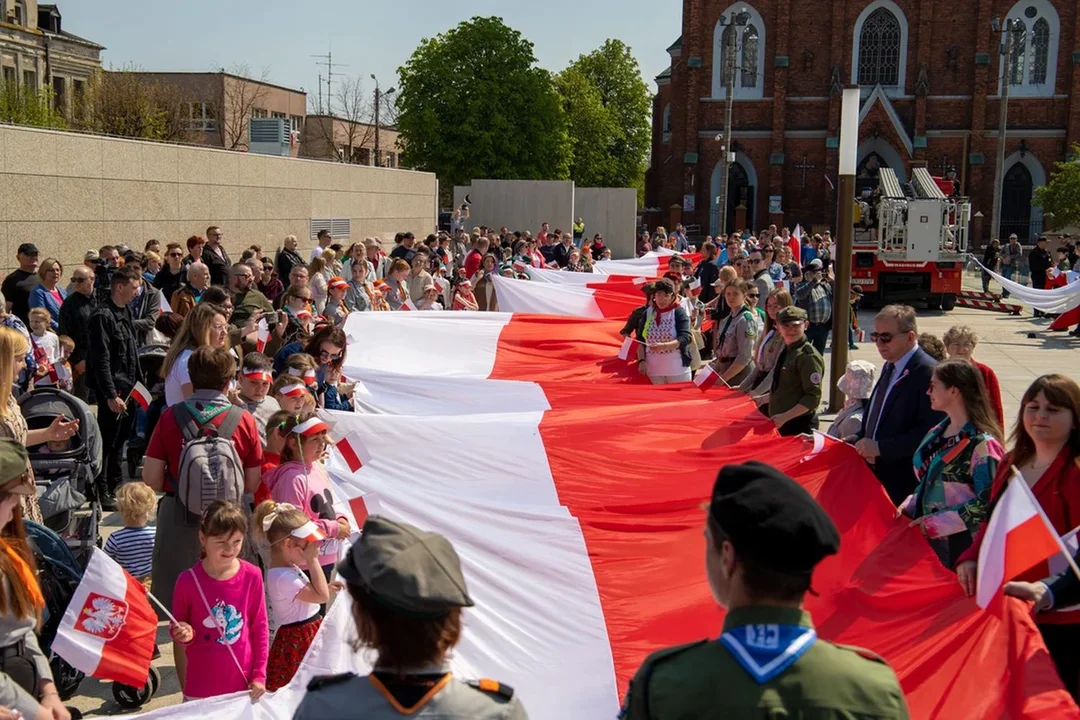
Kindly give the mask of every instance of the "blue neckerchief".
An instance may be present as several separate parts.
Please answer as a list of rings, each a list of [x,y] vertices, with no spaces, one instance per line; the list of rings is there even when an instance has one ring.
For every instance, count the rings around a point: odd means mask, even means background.
[[[734,658],[751,676],[759,685],[767,682],[787,669],[817,641],[816,631],[812,628],[797,625],[781,624],[751,624],[730,629],[722,634],[719,640],[731,653]]]

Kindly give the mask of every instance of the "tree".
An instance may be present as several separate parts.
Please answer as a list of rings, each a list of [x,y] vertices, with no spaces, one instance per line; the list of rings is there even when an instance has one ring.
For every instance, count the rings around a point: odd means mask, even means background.
[[[149,79],[133,66],[127,66],[118,71],[98,71],[91,79],[83,96],[77,99],[72,114],[75,126],[83,130],[117,136],[161,141],[180,142],[190,140],[189,104],[181,89],[175,85]]]
[[[1080,158],[1065,162],[1057,162],[1048,184],[1036,190],[1032,204],[1043,208],[1044,214],[1052,212],[1054,216],[1053,224],[1055,228],[1061,228],[1080,225]],[[1080,157],[1080,144],[1074,144],[1071,151],[1075,159]]]
[[[562,73],[579,75],[595,87],[601,105],[609,115],[610,123],[600,123],[598,110],[587,105],[585,109],[593,116],[593,121],[574,123],[577,108],[572,111],[571,128],[586,133],[583,137],[572,137],[576,148],[596,145],[595,133],[602,129],[610,133],[601,145],[606,157],[598,158],[596,149],[588,151],[580,164],[575,154],[571,175],[577,184],[613,187],[633,187],[642,192],[651,138],[651,101],[647,85],[642,78],[639,66],[629,47],[619,40],[609,39],[600,48],[586,55],[582,55]],[[566,104],[572,99],[580,102],[585,98],[580,93],[580,80],[576,77],[560,85],[575,88],[576,98],[563,97]]]
[[[66,125],[63,115],[54,109],[53,95],[51,89],[47,87],[40,90],[35,90],[19,83],[3,83],[0,87],[0,121],[20,125],[59,129],[63,129]]]
[[[521,179],[567,179],[569,174],[570,147],[565,114],[550,74],[537,66],[532,44],[496,17],[475,17],[436,37],[424,39],[404,66],[399,69],[400,83],[397,101],[397,126],[403,147],[404,160],[410,167],[435,172],[445,183],[466,184],[474,178]]]
[[[256,109],[262,109],[268,94],[269,70],[264,67],[258,79],[253,77],[250,68],[247,64],[236,64],[228,71],[223,80],[224,85],[220,105],[214,103],[213,112],[224,148],[231,150],[246,150],[248,146],[248,121],[253,116]]]
[[[561,97],[567,120],[572,153],[570,175],[576,184],[586,187],[606,187],[612,185],[611,150],[613,139],[617,132],[617,126],[610,110],[603,105],[599,90],[580,70],[572,67],[566,69],[556,77],[555,82]]]
[[[328,150],[334,159],[346,163],[361,164],[362,160],[360,150],[373,144],[375,129],[373,124],[374,110],[373,102],[364,90],[360,76],[353,78],[345,78],[338,86],[336,102],[329,100],[323,106],[321,98],[312,102],[315,114],[333,118],[328,121],[315,121],[312,126],[320,145]],[[320,152],[322,156],[328,153]]]

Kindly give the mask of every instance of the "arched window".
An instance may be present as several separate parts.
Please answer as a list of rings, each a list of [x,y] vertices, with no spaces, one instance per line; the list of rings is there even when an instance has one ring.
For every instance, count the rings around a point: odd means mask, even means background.
[[[1011,96],[1049,96],[1055,93],[1057,59],[1060,37],[1060,22],[1057,12],[1049,0],[1020,0],[1010,10],[1006,17],[1013,21],[1015,28],[1008,75]]]
[[[666,104],[663,109],[662,116],[662,132],[663,134],[662,138],[664,142],[669,141],[671,136],[671,121],[670,117],[671,113],[671,108],[670,104]]]
[[[880,84],[890,95],[903,94],[906,78],[908,27],[906,16],[893,0],[874,0],[859,15],[854,28],[854,48],[851,74],[860,86],[871,88]]]
[[[27,25],[26,7],[23,0],[16,0],[15,7],[15,24],[21,26]]]
[[[736,65],[734,98],[763,98],[764,62],[766,39],[766,27],[763,19],[753,7],[742,2],[728,8],[721,14],[727,22],[722,26],[718,20],[714,30],[712,73],[712,98],[724,98],[727,94],[727,78],[733,64]],[[744,26],[736,26],[733,21],[735,14],[740,11],[748,13],[748,20]]]

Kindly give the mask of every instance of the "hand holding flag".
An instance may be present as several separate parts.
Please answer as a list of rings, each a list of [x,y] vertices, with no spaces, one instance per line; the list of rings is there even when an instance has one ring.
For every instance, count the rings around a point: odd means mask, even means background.
[[[134,399],[143,410],[147,410],[152,400],[151,392],[140,382],[136,382],[125,403],[130,400]]]
[[[270,337],[270,331],[269,326],[265,318],[259,320],[257,327],[257,334],[256,351],[261,353],[265,351],[266,345]]]

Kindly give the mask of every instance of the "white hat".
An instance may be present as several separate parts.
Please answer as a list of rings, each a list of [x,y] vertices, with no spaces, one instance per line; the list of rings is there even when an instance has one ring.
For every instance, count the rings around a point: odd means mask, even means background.
[[[874,365],[864,360],[853,360],[848,363],[845,373],[837,383],[838,389],[850,399],[869,399],[873,388],[876,370]]]

